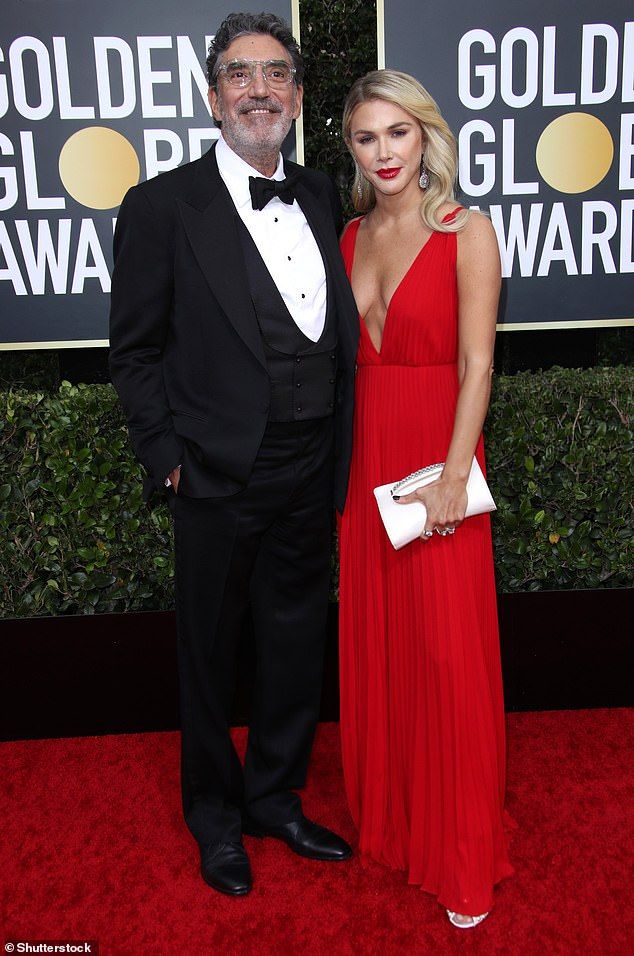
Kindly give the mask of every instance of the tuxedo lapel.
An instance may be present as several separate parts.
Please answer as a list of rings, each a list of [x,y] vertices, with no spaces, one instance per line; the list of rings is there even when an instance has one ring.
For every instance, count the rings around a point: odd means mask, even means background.
[[[336,301],[339,321],[339,333],[346,351],[353,359],[356,354],[358,330],[356,304],[347,278],[331,213],[330,201],[324,188],[321,194],[316,195],[300,180],[296,188],[296,197],[312,230],[323,258],[328,277],[329,291],[333,292]]]
[[[185,199],[178,201],[183,225],[197,261],[215,298],[235,330],[262,366],[266,368],[263,345],[251,296],[243,251],[238,231],[237,212],[218,171],[213,147],[196,166],[195,176]],[[302,167],[297,166],[299,181],[296,188],[297,200],[310,226],[324,261],[330,291],[334,295],[339,315],[339,329],[348,352],[353,355],[356,351],[356,307],[346,276],[330,211],[330,202],[325,190],[316,195],[302,180]]]
[[[248,279],[236,221],[236,210],[218,172],[214,149],[211,149],[197,167],[194,181],[186,200],[179,200],[181,218],[194,254],[212,292],[223,311],[239,335],[261,364],[266,367],[262,342],[250,293]]]
[[[336,239],[332,223],[324,214],[324,207],[330,212],[330,204],[326,195],[315,196],[311,190],[300,179],[296,187],[296,198],[310,226],[331,279],[334,275],[333,262],[333,236]],[[337,246],[334,254],[339,255]]]

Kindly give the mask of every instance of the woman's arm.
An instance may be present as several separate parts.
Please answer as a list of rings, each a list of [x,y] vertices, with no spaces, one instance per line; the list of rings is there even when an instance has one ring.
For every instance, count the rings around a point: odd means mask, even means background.
[[[467,481],[473,456],[484,422],[489,405],[497,313],[501,279],[499,251],[494,230],[489,220],[480,214],[472,214],[464,230],[458,235],[457,274],[459,303],[458,330],[458,372],[460,388],[452,437],[443,474],[444,478]]]
[[[466,485],[473,457],[489,405],[496,321],[501,279],[499,251],[494,230],[489,220],[474,212],[458,236],[457,249],[457,276],[459,303],[458,326],[458,372],[460,387],[452,436],[441,478],[417,492],[399,499],[404,504],[418,499],[424,503],[427,510],[426,531],[457,527],[463,519],[467,503]]]

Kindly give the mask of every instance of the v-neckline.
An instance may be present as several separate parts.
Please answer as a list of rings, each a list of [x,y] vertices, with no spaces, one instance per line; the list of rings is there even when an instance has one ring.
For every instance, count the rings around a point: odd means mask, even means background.
[[[359,319],[361,327],[365,331],[370,345],[378,357],[382,356],[383,346],[390,311],[395,297],[417,262],[437,232],[435,229],[428,237],[418,251],[409,266],[396,286],[387,304],[381,337],[380,348],[377,348],[371,337],[364,317],[359,312]],[[356,247],[359,229],[364,217],[360,217],[357,221],[357,225],[355,231],[353,241],[352,255],[350,265],[350,283],[352,286],[352,276],[356,251]]]

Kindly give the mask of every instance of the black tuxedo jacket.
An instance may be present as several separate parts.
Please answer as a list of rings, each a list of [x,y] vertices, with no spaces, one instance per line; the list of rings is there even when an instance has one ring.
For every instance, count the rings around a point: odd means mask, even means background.
[[[182,464],[180,487],[190,497],[214,497],[234,494],[246,485],[267,423],[270,386],[260,334],[250,294],[233,202],[220,176],[213,147],[202,158],[130,189],[121,206],[115,233],[110,328],[110,372],[128,420],[133,447],[148,473],[146,493],[163,486],[165,478],[176,465]],[[339,199],[329,176],[285,161],[285,169],[299,174],[296,195],[322,253],[338,318],[339,344],[336,413],[336,454],[335,503],[341,511],[345,497],[351,445],[354,373],[358,334],[357,310],[339,251],[338,236],[341,219]]]

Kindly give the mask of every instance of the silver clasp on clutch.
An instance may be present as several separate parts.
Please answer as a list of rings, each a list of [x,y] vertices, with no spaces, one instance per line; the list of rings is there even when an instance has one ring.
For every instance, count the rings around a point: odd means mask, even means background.
[[[393,486],[390,493],[393,496],[409,482],[425,476],[436,470],[444,468],[444,462],[439,462],[425,467],[414,472],[408,475]]]

